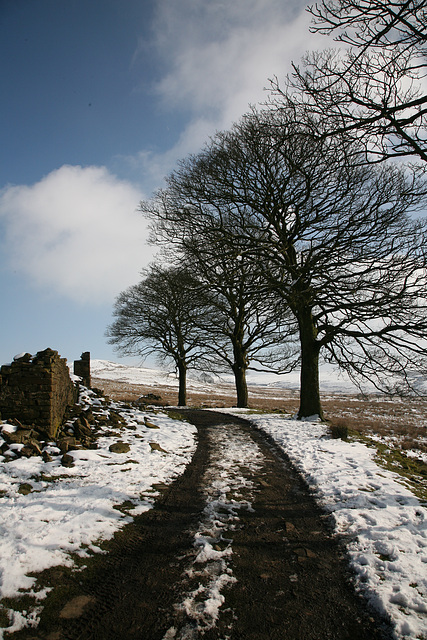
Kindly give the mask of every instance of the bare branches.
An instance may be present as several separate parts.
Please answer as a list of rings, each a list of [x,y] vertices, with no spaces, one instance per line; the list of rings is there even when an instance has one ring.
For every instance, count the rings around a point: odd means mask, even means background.
[[[208,185],[214,189],[215,179],[220,169],[207,152],[188,159],[168,179],[169,189],[158,193],[153,203],[143,203],[143,207],[156,220],[152,230],[158,242],[175,249],[175,263],[184,263],[191,273],[197,274],[201,295],[212,310],[206,330],[209,334],[212,364],[224,368],[224,364],[234,372],[238,406],[247,406],[248,396],[246,381],[246,371],[254,367],[258,370],[291,370],[298,361],[298,353],[284,359],[283,342],[294,329],[286,309],[264,281],[261,273],[253,259],[253,252],[248,252],[241,242],[242,236],[235,226],[235,219],[222,201],[220,193],[211,196]],[[218,163],[222,163],[222,158],[218,157]]]
[[[226,298],[228,294],[218,288],[237,267],[247,269],[250,286],[264,294],[270,306],[275,297],[266,297],[269,290],[279,297],[286,312],[281,319],[293,329],[298,328],[303,381],[300,416],[321,412],[318,395],[317,360],[322,356],[355,375],[369,377],[386,372],[410,382],[409,367],[419,366],[427,351],[420,341],[427,331],[426,223],[414,222],[408,215],[424,203],[425,184],[417,174],[410,175],[392,164],[366,165],[360,158],[364,151],[359,141],[351,142],[347,134],[319,138],[312,133],[313,118],[306,119],[305,109],[293,104],[293,109],[254,111],[246,116],[229,131],[217,134],[199,155],[190,157],[170,176],[167,188],[154,208],[159,236],[172,230],[172,238],[179,237],[187,252],[196,251],[201,278],[212,283],[214,275],[220,276],[215,293]],[[269,316],[266,309],[248,324],[248,336],[257,322]]]
[[[427,13],[425,0],[402,0],[389,3],[384,0],[325,0],[309,9],[314,17],[313,30],[326,34],[338,34],[335,39],[352,47],[346,51],[332,50],[317,52],[305,56],[300,65],[293,65],[293,73],[282,88],[276,80],[272,81],[272,102],[278,107],[292,108],[295,102],[320,123],[318,135],[331,135],[344,132],[365,146],[366,159],[370,162],[380,162],[389,157],[415,158],[427,161],[427,143],[426,132],[427,98],[425,90],[426,64]]]
[[[388,2],[384,0],[325,0],[321,3],[313,5],[308,9],[314,18],[312,31],[327,34],[334,34],[338,29],[340,32],[335,39],[351,46],[363,49],[370,47],[394,47],[398,45],[403,49],[416,48],[421,56],[426,42],[427,15],[425,0],[403,0]]]
[[[146,272],[146,277],[138,284],[127,289],[118,296],[114,310],[115,321],[108,327],[106,335],[119,352],[128,355],[139,355],[144,358],[153,353],[157,354],[162,361],[173,361],[179,376],[179,405],[186,405],[186,375],[187,369],[203,362],[206,366],[208,361],[207,355],[209,341],[206,332],[210,310],[205,301],[198,296],[199,283],[184,267],[170,268],[153,265]]]

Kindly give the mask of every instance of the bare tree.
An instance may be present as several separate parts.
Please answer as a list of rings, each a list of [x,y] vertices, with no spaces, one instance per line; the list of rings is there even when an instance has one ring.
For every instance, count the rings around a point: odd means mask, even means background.
[[[425,91],[426,63],[427,16],[425,0],[397,0],[390,2],[383,0],[324,0],[308,9],[314,17],[313,31],[328,34],[337,34],[336,40],[351,47],[346,51],[330,50],[306,54],[301,65],[293,64],[293,73],[283,87],[275,79],[272,83],[273,97],[279,106],[284,103],[287,108],[296,101],[323,123],[322,133],[346,132],[359,140],[364,140],[367,159],[373,163],[392,157],[413,157],[427,161],[426,119],[427,115],[427,96]]]
[[[311,30],[325,34],[334,34],[339,31],[336,40],[365,51],[369,48],[388,49],[394,50],[397,46],[403,50],[410,49],[413,56],[422,60],[426,53],[427,29],[427,16],[425,0],[393,0],[389,1],[381,0],[324,0],[308,8],[315,20]]]
[[[172,361],[178,374],[179,385],[178,406],[186,406],[186,379],[188,369],[202,362],[206,363],[206,333],[202,327],[206,327],[209,310],[198,296],[199,284],[185,268],[177,268],[152,265],[145,273],[145,278],[138,284],[130,287],[117,297],[113,313],[116,319],[108,328],[106,334],[110,338],[109,343],[114,345],[117,350],[124,355],[138,355],[144,358],[151,354],[157,354],[161,362]]]
[[[418,368],[427,353],[424,343],[427,328],[426,225],[407,216],[421,203],[420,184],[413,175],[410,179],[395,165],[366,166],[357,159],[361,152],[343,136],[316,138],[294,118],[295,111],[265,111],[248,114],[228,132],[218,133],[200,154],[188,157],[169,178],[163,197],[168,206],[160,206],[152,213],[163,223],[211,228],[232,238],[240,253],[250,257],[268,284],[282,299],[298,327],[301,359],[301,384],[299,416],[322,415],[319,388],[319,358],[336,364],[353,375],[365,377],[382,389],[388,389],[394,377],[399,376],[410,384],[410,371]]]
[[[252,259],[239,251],[238,237],[234,238],[231,226],[223,233],[194,213],[189,225],[188,206],[176,211],[174,201],[169,200],[169,192],[160,192],[154,201],[141,203],[141,210],[151,218],[155,217],[153,240],[166,246],[175,262],[185,263],[187,268],[196,275],[200,288],[199,296],[205,298],[206,306],[211,310],[205,330],[209,337],[210,358],[214,369],[219,370],[231,369],[234,375],[238,407],[248,407],[248,400],[247,369],[276,371],[284,367],[289,371],[298,363],[298,356],[284,358],[284,343],[294,328],[285,313],[285,309],[277,295],[267,286]]]

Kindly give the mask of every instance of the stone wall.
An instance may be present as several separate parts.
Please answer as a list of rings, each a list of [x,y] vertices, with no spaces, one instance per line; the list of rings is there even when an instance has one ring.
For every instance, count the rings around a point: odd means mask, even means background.
[[[77,390],[70,377],[66,359],[59,356],[57,351],[48,348],[39,352],[34,356],[28,353],[18,357],[9,365],[3,365],[0,370],[0,418],[5,419],[15,418],[24,425],[32,425],[49,436],[54,438],[62,422],[67,406],[73,405],[77,399]]]
[[[81,354],[81,360],[74,360],[74,374],[82,378],[83,385],[90,389],[91,385],[90,364],[90,352],[85,352]]]

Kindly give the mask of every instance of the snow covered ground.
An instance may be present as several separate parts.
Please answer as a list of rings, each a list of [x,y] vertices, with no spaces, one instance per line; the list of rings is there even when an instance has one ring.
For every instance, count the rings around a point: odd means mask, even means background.
[[[35,580],[28,573],[57,565],[73,565],[72,553],[84,557],[100,551],[99,545],[134,516],[152,507],[158,483],[167,483],[181,473],[190,459],[195,446],[195,429],[184,422],[171,419],[161,411],[155,414],[125,409],[116,402],[111,406],[127,423],[120,433],[120,439],[129,445],[128,453],[114,453],[109,447],[119,439],[108,428],[98,441],[98,450],[71,451],[75,466],[68,468],[61,465],[59,453],[52,444],[48,449],[53,461],[43,462],[40,457],[24,458],[0,455],[0,598],[17,596],[23,593],[33,593],[41,608],[46,591],[37,592]],[[282,416],[247,414],[248,419],[272,435],[286,451],[327,510],[333,514],[337,532],[344,535],[359,586],[379,610],[388,614],[395,624],[396,638],[427,639],[427,508],[400,481],[399,476],[378,466],[374,460],[374,450],[360,443],[330,439],[323,425],[312,422],[300,423]],[[159,372],[98,361],[92,369],[92,374],[146,385],[154,378],[166,382]],[[40,609],[36,606],[31,612],[10,611],[8,632],[35,623]],[[80,398],[83,406],[101,402],[93,393],[87,392]],[[0,426],[1,430],[12,431],[15,427],[6,423]],[[148,416],[158,429],[147,426],[144,418]],[[32,491],[25,495],[22,491],[23,484],[30,485]],[[127,509],[118,510],[117,505],[132,503]]]
[[[395,626],[396,638],[427,638],[427,508],[401,483],[398,475],[379,467],[374,460],[375,450],[357,442],[345,442],[339,439],[331,439],[324,425],[308,422],[303,425],[299,422],[272,415],[251,416],[250,420],[271,435],[289,456],[304,477],[324,508],[333,514],[336,532],[344,536],[353,568],[356,573],[358,587],[376,609],[390,616]]]

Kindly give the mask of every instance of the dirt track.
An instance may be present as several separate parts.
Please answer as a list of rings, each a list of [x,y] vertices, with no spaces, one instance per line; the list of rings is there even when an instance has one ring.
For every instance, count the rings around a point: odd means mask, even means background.
[[[353,591],[343,551],[338,541],[330,535],[327,518],[316,505],[302,481],[274,443],[244,420],[207,411],[183,410],[186,417],[198,427],[199,438],[197,451],[183,475],[164,492],[154,509],[140,516],[116,535],[108,553],[100,557],[90,571],[79,574],[65,600],[58,596],[48,600],[38,629],[14,634],[13,638],[48,640],[190,640],[195,638],[242,640],[323,640],[332,639],[377,640],[391,637],[387,626],[368,610],[362,600]],[[222,453],[214,450],[221,431],[222,437],[236,438],[257,450],[258,463],[238,469],[246,478],[241,487],[235,489],[231,478],[227,498],[232,506],[247,499],[253,507],[229,509],[237,517],[224,517],[220,537],[215,545],[220,560],[206,564],[210,581],[216,567],[232,578],[220,591],[225,601],[219,609],[218,621],[212,617],[208,589],[201,586],[191,606],[181,606],[207,577],[196,571],[194,541],[205,516],[207,496],[214,483],[213,472],[215,459],[220,465]],[[230,544],[232,555],[223,549]]]

